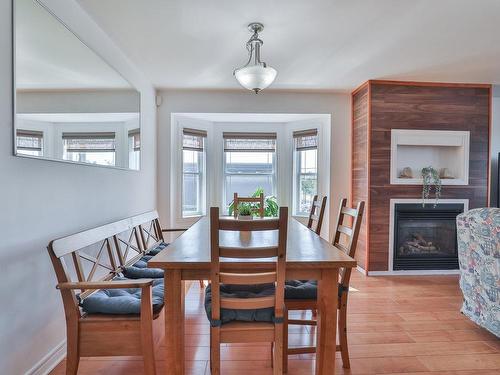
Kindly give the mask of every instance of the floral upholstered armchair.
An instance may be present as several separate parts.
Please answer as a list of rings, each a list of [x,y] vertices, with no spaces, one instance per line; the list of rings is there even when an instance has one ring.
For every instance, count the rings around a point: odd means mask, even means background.
[[[461,312],[475,322],[500,338],[500,208],[480,208],[471,210],[457,217],[458,242],[458,252],[460,268],[460,286],[464,297],[464,301]]]

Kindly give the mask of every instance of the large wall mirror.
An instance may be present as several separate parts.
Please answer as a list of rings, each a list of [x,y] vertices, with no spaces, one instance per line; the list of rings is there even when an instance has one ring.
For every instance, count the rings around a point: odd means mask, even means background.
[[[14,149],[17,156],[47,159],[138,170],[140,166],[140,93],[118,73],[87,46],[52,14],[36,0],[14,0],[15,50],[15,110]]]

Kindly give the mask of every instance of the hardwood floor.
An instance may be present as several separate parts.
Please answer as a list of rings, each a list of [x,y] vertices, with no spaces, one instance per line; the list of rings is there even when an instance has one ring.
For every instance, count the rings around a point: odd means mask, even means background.
[[[458,276],[392,277],[365,277],[355,271],[351,283],[353,289],[350,293],[348,325],[351,362],[351,370],[342,370],[340,357],[337,362],[337,374],[473,375],[500,374],[500,340],[474,324],[460,314],[461,294],[458,285]],[[190,375],[209,375],[209,325],[203,309],[204,294],[194,282],[186,301],[186,373]],[[221,347],[222,375],[261,375],[272,374],[270,350],[268,345],[249,344],[225,344]],[[127,374],[142,375],[142,359],[137,357],[83,358],[79,369],[79,375],[102,374],[110,375]],[[314,354],[292,356],[289,363],[289,375],[314,374]],[[290,327],[290,346],[309,345],[313,339],[308,327]],[[157,354],[159,374],[165,374],[164,363],[161,359],[165,347],[160,347]],[[64,374],[65,365],[63,361],[50,374],[59,375]]]

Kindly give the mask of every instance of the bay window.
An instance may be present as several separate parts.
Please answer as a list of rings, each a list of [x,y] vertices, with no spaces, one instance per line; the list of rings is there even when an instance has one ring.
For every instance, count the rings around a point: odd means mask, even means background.
[[[16,132],[16,152],[20,154],[26,155],[37,156],[43,156],[43,131],[26,130],[18,129]]]
[[[316,129],[296,131],[293,133],[294,143],[294,154],[293,158],[294,166],[293,201],[293,209],[294,215],[301,216],[307,216],[311,207],[314,195],[318,193],[318,133]]]
[[[116,152],[115,132],[65,132],[62,134],[63,148],[63,159],[79,162],[102,165],[115,166]]]
[[[251,196],[258,188],[262,188],[266,196],[272,195],[276,195],[276,133],[247,133],[223,132],[224,150],[224,164],[223,168],[224,172],[224,182],[223,203],[226,210],[232,201],[235,192],[242,196]]]
[[[206,193],[205,170],[205,142],[207,135],[206,131],[194,129],[183,129],[182,152],[182,217],[202,216],[205,212],[205,197]]]

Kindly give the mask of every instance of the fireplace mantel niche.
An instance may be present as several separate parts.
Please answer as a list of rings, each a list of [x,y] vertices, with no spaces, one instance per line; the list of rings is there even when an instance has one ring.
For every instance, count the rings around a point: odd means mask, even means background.
[[[468,200],[469,209],[488,206],[490,127],[490,109],[491,85],[376,81],[369,81],[352,92],[352,161],[351,196],[353,205],[362,200],[367,202],[366,211],[361,229],[356,256],[359,266],[372,275],[392,272],[389,257],[390,199],[421,199],[420,163],[436,160],[445,165],[432,165],[436,168],[448,168],[454,179],[443,184],[442,199]],[[407,145],[402,145],[403,159],[402,164],[391,167],[391,142],[394,131],[411,131],[406,134],[425,134],[431,131],[450,132],[455,140],[446,140],[454,144],[440,146],[424,144],[423,148],[430,152],[428,160],[410,160],[415,164],[410,166],[415,177],[413,181],[397,181],[401,168],[409,162],[403,160],[411,156],[413,140],[403,137],[398,137]],[[425,135],[423,143],[435,142]],[[433,146],[446,148],[435,150]]]

